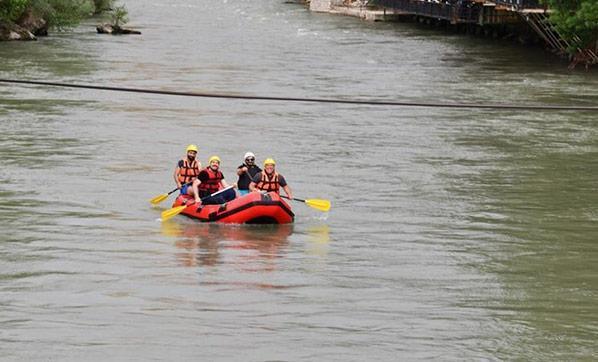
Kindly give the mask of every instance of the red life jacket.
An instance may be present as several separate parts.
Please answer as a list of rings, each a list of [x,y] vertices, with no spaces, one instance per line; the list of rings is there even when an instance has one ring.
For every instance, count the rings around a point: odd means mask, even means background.
[[[179,161],[179,170],[178,179],[181,184],[185,184],[190,182],[194,180],[198,175],[200,171],[198,162],[194,159],[190,164],[188,159],[184,159],[184,160]],[[183,162],[181,166],[181,161]]]
[[[268,191],[266,192],[274,191],[279,193],[280,187],[279,180],[279,176],[277,172],[275,172],[271,175],[269,175],[263,170],[260,181],[255,185],[259,190]]]
[[[210,194],[217,192],[220,188],[221,184],[220,183],[224,177],[221,171],[219,170],[215,172],[209,167],[207,167],[203,170],[206,171],[208,175],[208,180],[202,180],[198,187],[198,190],[205,193]]]

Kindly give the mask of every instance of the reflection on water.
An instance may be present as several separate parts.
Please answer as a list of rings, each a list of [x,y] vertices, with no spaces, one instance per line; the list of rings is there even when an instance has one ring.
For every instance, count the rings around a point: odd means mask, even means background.
[[[322,225],[309,226],[306,231],[307,235],[306,252],[311,255],[322,256],[326,256],[328,252],[329,248],[330,236],[330,227],[326,224],[320,224]]]
[[[293,225],[230,225],[207,223],[187,223],[181,224],[174,220],[163,221],[161,228],[163,235],[177,238],[174,245],[181,250],[176,256],[182,266],[199,266],[212,267],[224,263],[237,264],[242,271],[273,271],[276,265],[275,260],[283,255],[289,242],[288,238],[293,232]]]

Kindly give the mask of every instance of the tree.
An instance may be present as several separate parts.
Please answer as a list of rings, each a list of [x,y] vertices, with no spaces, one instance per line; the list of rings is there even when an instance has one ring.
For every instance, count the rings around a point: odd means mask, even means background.
[[[100,12],[112,10],[113,4],[114,4],[114,0],[93,0],[94,5],[95,9],[94,13],[100,13]]]
[[[594,0],[547,0],[552,12],[550,16],[550,21],[555,25],[561,36],[571,44],[571,48],[569,52],[574,53],[579,49],[594,49],[598,40],[598,1]]]
[[[92,14],[111,9],[115,0],[0,0],[0,23],[13,23],[19,19],[26,11],[30,11],[47,21],[49,26],[60,29],[77,25],[82,19]]]
[[[75,26],[84,18],[90,15],[94,9],[93,3],[87,0],[30,0],[30,4],[32,11],[47,21],[49,26],[53,28],[61,29]]]
[[[0,0],[0,22],[8,23],[12,23],[18,19],[22,15],[29,5],[30,0]]]

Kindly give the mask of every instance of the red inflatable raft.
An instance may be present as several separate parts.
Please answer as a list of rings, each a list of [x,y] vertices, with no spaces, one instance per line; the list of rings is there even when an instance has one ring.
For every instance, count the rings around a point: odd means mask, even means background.
[[[291,208],[276,192],[270,192],[265,194],[253,192],[223,204],[211,205],[199,205],[192,204],[185,208],[181,213],[189,217],[197,219],[203,222],[213,222],[235,224],[286,224],[294,222],[294,214],[291,210]],[[182,206],[187,202],[192,202],[193,198],[187,195],[180,195],[174,202],[173,207]]]

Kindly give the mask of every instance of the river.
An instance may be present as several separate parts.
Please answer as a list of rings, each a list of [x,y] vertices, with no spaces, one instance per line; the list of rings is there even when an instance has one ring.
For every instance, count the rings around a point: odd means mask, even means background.
[[[591,360],[598,355],[598,130],[596,112],[487,110],[362,106],[191,98],[0,84],[0,349],[3,360],[195,360],[220,361],[509,360]],[[597,105],[598,72],[573,71],[539,49],[445,33],[410,24],[370,23],[353,18],[311,13],[300,5],[276,1],[126,1],[132,23],[143,35],[114,37],[95,34],[94,21],[35,42],[0,43],[0,77],[185,91],[281,96],[419,101]],[[173,188],[172,171],[188,143],[198,143],[201,162],[218,153],[226,177],[231,182],[246,150],[255,152],[259,161],[271,156],[299,198],[330,198],[333,208],[326,214],[294,202],[296,221],[291,227],[226,226],[199,224],[180,216],[161,224],[159,217],[173,199],[153,208],[148,200]]]

